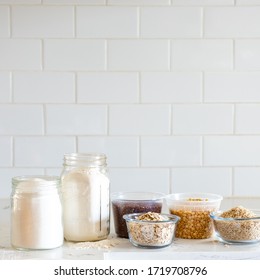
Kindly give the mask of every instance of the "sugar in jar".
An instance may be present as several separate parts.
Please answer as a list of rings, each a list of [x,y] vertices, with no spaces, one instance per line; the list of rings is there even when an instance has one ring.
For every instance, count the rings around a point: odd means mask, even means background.
[[[64,236],[67,241],[95,241],[104,239],[108,236],[110,227],[109,222],[110,217],[109,192],[109,186],[110,182],[108,176],[106,158],[105,154],[95,154],[73,153],[64,155],[64,164],[63,171],[61,175],[63,207],[64,214],[63,218],[64,224]]]
[[[61,197],[60,178],[57,176],[20,176],[12,178],[11,210],[11,242],[12,246],[18,249],[29,249],[36,250],[57,248],[56,247],[62,246],[64,238],[63,233],[62,208]]]

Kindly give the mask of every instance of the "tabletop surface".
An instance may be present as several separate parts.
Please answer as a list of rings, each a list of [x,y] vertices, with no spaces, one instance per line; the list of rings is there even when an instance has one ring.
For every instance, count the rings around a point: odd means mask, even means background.
[[[118,238],[112,233],[107,240],[95,242],[82,242],[78,243],[64,242],[63,246],[52,250],[15,250],[10,244],[10,207],[8,198],[0,200],[0,259],[5,260],[37,259],[54,260],[64,259],[79,260],[89,259],[96,260],[100,260],[104,259],[109,260],[136,260],[140,259],[163,260],[177,259],[175,260],[222,260],[227,259],[232,260],[237,259],[241,260],[248,259],[260,260],[260,243],[248,245],[232,245],[221,243],[214,237],[210,239],[194,240],[176,239],[171,246],[160,249],[149,249],[137,248],[131,245],[128,239]],[[260,197],[252,198],[225,198],[221,205],[221,209],[225,210],[235,206],[241,205],[248,208],[255,209],[260,209]],[[113,233],[113,221],[111,221],[111,230]]]

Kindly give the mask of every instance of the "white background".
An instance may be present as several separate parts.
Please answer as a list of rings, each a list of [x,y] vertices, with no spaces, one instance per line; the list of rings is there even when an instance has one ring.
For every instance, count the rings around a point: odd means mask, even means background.
[[[111,191],[140,190],[168,192],[181,192],[194,191],[218,193],[227,196],[256,196],[260,194],[260,0],[64,0],[0,0],[0,197],[9,197],[11,189],[11,178],[18,175],[39,174],[60,174],[64,153],[75,152],[103,152],[107,154],[110,169]]]

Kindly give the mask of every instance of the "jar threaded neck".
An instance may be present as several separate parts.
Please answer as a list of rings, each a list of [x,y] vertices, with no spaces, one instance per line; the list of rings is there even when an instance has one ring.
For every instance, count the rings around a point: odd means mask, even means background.
[[[73,153],[69,154],[65,154],[64,157],[64,165],[71,166],[81,166],[94,167],[105,166],[106,164],[106,156],[105,154],[91,153]]]

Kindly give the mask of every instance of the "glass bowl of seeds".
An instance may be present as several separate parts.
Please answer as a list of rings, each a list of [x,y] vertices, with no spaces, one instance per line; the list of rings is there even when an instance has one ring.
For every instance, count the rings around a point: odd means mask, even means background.
[[[114,221],[114,225],[115,231],[118,237],[124,238],[128,238],[128,234],[127,227],[126,223],[123,217],[125,214],[140,213],[152,212],[161,213],[162,208],[163,204],[163,199],[165,195],[163,193],[155,192],[115,192],[111,194],[111,201]]]
[[[189,239],[205,239],[213,237],[214,228],[213,223],[210,217],[210,213],[213,212],[218,211],[223,197],[219,195],[215,194],[207,193],[174,193],[176,194],[171,194],[166,197],[167,204],[169,208],[169,212],[174,215],[178,216],[181,218],[179,223],[177,224],[175,236],[178,238]]]
[[[145,213],[141,213],[127,214],[123,216],[126,222],[130,241],[134,246],[144,248],[162,248],[171,245],[175,237],[175,233],[176,225],[180,219],[178,216],[169,214],[161,214],[153,212],[149,212]]]
[[[256,243],[260,242],[260,210],[253,210],[245,208],[242,206],[238,206],[226,211],[219,211],[211,213],[210,216],[213,221],[216,235],[219,241],[230,244],[247,244]]]

